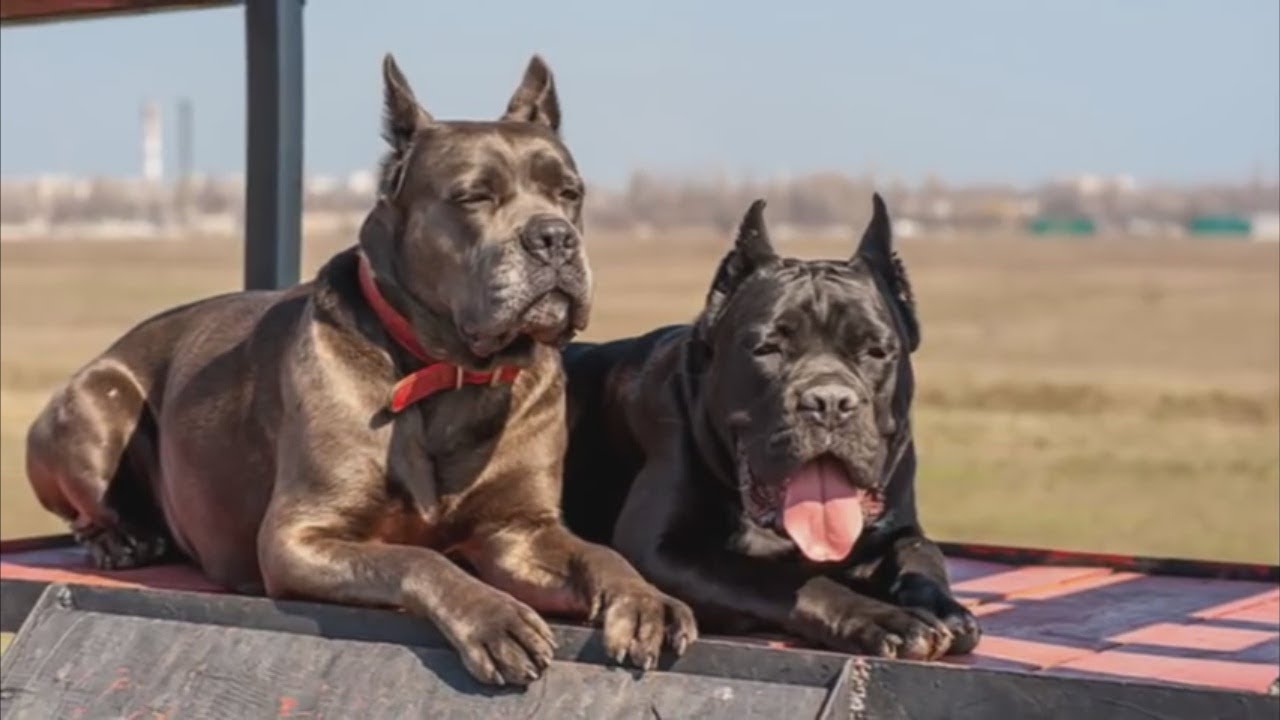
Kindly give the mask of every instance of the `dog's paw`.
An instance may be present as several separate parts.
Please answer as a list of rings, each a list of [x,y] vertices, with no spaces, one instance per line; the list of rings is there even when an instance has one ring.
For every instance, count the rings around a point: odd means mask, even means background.
[[[904,579],[896,593],[896,601],[905,608],[923,611],[938,619],[953,636],[946,654],[953,655],[971,653],[982,637],[981,627],[975,615],[961,604],[948,592],[933,582],[920,576],[912,576]]]
[[[606,590],[599,599],[599,607],[594,608],[593,616],[603,616],[603,641],[607,654],[619,663],[629,660],[632,664],[647,671],[656,665],[664,640],[676,655],[681,655],[697,636],[696,624],[693,613],[686,604],[662,593],[648,583],[628,582]]]
[[[100,570],[124,570],[152,564],[164,558],[169,550],[167,538],[160,534],[141,530],[123,524],[110,528],[92,527],[73,530],[73,538],[86,548],[95,567]]]
[[[542,676],[551,662],[556,645],[553,633],[544,620],[530,607],[499,591],[487,589],[480,597],[470,598],[463,604],[465,613],[442,626],[470,673],[481,682],[497,685],[527,685]]]
[[[951,631],[953,638],[947,654],[952,655],[967,654],[973,651],[980,641],[982,634],[981,627],[977,618],[973,613],[952,598],[948,596],[939,602],[934,613],[947,627]]]
[[[947,626],[931,613],[921,609],[904,607],[860,594],[828,578],[820,577],[809,581],[801,590],[791,617],[785,627],[788,631],[841,652],[879,657],[924,660],[942,657],[950,648],[953,638]]]
[[[880,657],[914,660],[932,660],[942,656],[948,652],[953,642],[953,635],[946,625],[927,611],[906,608],[888,607],[869,612],[859,606],[830,624],[832,637],[827,641],[830,646],[843,651]]]

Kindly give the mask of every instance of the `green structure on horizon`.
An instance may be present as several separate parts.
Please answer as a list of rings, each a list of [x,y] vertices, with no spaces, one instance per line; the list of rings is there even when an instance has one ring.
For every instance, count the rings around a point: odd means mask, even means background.
[[[1244,236],[1251,235],[1253,228],[1252,220],[1248,217],[1236,214],[1226,213],[1222,214],[1205,214],[1193,216],[1186,224],[1186,229],[1190,235],[1211,235]]]
[[[1040,216],[1031,219],[1028,224],[1028,230],[1034,235],[1065,235],[1084,236],[1096,234],[1096,224],[1091,218],[1084,216]]]

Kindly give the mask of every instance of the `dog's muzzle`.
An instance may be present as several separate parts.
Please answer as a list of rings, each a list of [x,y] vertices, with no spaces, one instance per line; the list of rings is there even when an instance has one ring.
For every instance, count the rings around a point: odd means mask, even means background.
[[[556,267],[570,263],[576,255],[580,242],[576,228],[564,219],[553,215],[539,215],[531,219],[520,233],[520,242],[525,251],[539,262]]]

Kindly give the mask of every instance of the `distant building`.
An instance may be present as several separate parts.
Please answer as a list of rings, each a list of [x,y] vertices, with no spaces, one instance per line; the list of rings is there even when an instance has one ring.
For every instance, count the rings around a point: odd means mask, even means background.
[[[1250,233],[1253,240],[1263,242],[1280,242],[1280,213],[1274,212],[1268,212],[1252,215]]]

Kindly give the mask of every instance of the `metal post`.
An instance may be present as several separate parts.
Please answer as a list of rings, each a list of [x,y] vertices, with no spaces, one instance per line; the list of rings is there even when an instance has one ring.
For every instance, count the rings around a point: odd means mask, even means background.
[[[303,124],[303,51],[302,0],[246,0],[247,134],[244,279],[246,289],[271,289],[292,285],[299,281],[300,260]]]

